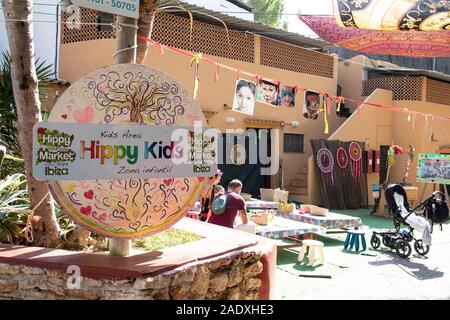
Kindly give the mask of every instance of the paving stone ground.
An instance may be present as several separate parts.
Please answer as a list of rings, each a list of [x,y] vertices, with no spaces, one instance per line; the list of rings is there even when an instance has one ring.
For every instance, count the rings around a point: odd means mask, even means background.
[[[297,273],[290,273],[289,268],[277,269],[276,278],[276,299],[304,299],[317,300],[352,299],[377,300],[381,299],[396,300],[450,299],[450,225],[445,225],[443,232],[436,226],[433,235],[433,244],[430,251],[426,257],[421,257],[414,252],[408,259],[402,259],[389,250],[376,252],[371,250],[367,251],[368,254],[376,253],[370,256],[360,256],[358,261],[343,269],[333,274],[331,279],[323,279],[299,277]],[[342,248],[336,246],[328,250],[334,250],[333,254],[345,260],[348,253],[342,252]]]

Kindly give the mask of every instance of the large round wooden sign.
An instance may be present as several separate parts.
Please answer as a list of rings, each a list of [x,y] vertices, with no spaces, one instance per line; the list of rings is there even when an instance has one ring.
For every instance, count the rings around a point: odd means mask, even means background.
[[[165,126],[184,125],[193,125],[195,121],[201,121],[206,127],[206,122],[200,107],[190,95],[176,80],[156,69],[141,65],[131,64],[120,64],[105,67],[89,73],[71,85],[58,100],[51,112],[48,122],[75,123],[161,125]],[[176,178],[168,177],[164,179],[90,180],[79,181],[61,180],[50,183],[53,196],[67,214],[77,223],[94,232],[108,237],[128,239],[152,235],[169,227],[183,217],[196,200],[202,187],[204,178]]]

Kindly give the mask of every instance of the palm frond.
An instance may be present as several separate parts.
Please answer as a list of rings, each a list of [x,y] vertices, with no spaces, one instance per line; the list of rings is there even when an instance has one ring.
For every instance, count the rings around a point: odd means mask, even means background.
[[[17,124],[17,112],[15,104],[14,97],[11,74],[11,57],[8,51],[3,51],[0,57],[0,145],[4,145],[8,151],[8,155],[16,158],[21,157],[21,151],[18,137]],[[41,100],[49,93],[46,92],[52,73],[52,65],[46,63],[46,61],[39,58],[35,60],[36,75],[38,80],[39,95]],[[24,172],[24,167],[22,162],[13,161],[3,162],[2,170],[0,177],[15,172]]]

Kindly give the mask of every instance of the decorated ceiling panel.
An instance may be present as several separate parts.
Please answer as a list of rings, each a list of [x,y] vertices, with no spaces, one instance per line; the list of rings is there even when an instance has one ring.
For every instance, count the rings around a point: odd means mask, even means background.
[[[397,31],[425,31],[450,30],[450,0],[334,0],[334,11],[336,20],[339,26],[352,28]]]
[[[428,58],[431,57],[450,57],[450,30],[437,31],[408,32],[404,32],[381,30],[367,30],[347,28],[339,26],[333,16],[300,16],[300,19],[303,21],[324,40],[342,47],[352,50],[368,54],[383,54],[403,56]]]

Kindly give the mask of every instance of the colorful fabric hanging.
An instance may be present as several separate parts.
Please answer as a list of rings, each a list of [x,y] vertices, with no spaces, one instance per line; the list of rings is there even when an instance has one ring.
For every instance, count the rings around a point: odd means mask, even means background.
[[[449,30],[450,20],[450,2],[446,0],[334,0],[334,12],[337,23],[342,27],[360,29],[402,31],[434,31]]]
[[[329,114],[331,117],[331,108],[332,100],[330,96],[328,95],[326,95],[327,109],[328,116]]]
[[[319,168],[324,175],[325,176],[325,180],[329,183],[334,184],[333,174],[334,160],[333,156],[330,150],[325,147],[322,147],[322,148],[318,150],[316,158],[317,163]]]
[[[404,152],[403,148],[397,145],[391,145],[388,151],[388,167],[390,167],[394,165],[395,164],[395,160],[394,156],[402,154]]]
[[[215,66],[214,77],[214,82],[218,82],[220,78],[220,68],[218,64],[216,62]]]
[[[339,96],[337,99],[337,107],[336,112],[339,113],[340,113],[341,107],[341,103],[345,103],[345,101],[343,97]]]
[[[329,134],[329,126],[327,117],[327,113],[328,112],[324,111],[324,134]]]
[[[349,146],[349,156],[351,160],[351,163],[350,163],[352,175],[355,179],[359,180],[361,176],[362,172],[362,150],[360,145],[356,142],[351,142]]]
[[[306,24],[325,41],[329,42],[348,49],[368,54],[381,54],[428,58],[433,57],[450,57],[450,31],[444,31],[400,32],[396,31],[355,29],[351,28],[342,27],[337,24],[334,17],[326,16],[300,16],[300,19]]]
[[[198,54],[193,56],[191,60],[191,67],[195,68],[194,69],[194,77],[193,94],[193,98],[196,99],[199,85],[199,66],[202,55],[201,53]]]
[[[327,95],[325,94],[323,95],[321,95],[321,111],[323,112],[324,116],[324,134],[329,134],[329,126],[327,116]]]

